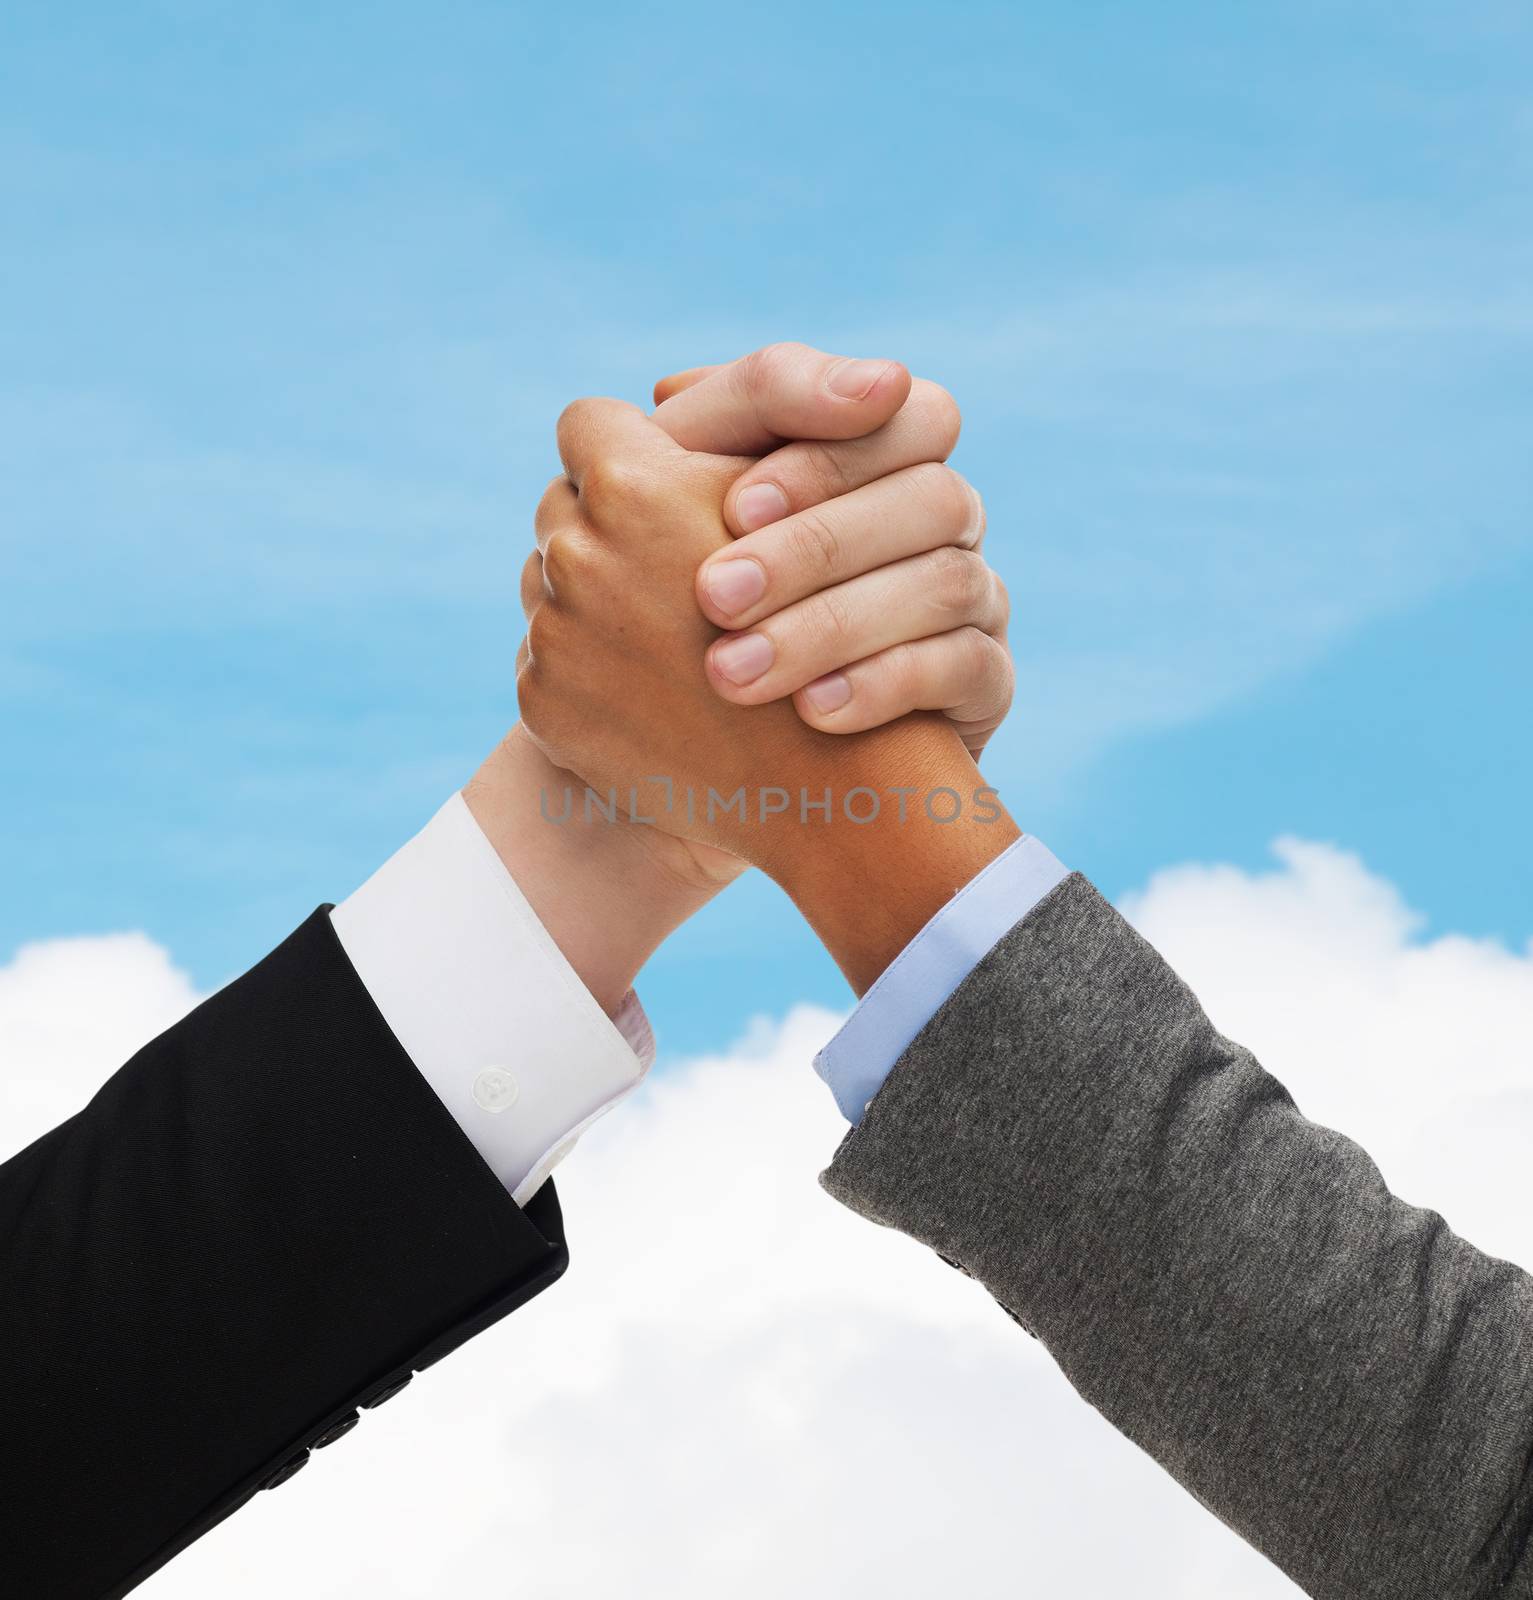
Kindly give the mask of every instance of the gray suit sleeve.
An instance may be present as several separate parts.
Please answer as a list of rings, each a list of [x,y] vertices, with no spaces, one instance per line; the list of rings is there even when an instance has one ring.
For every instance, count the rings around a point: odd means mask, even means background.
[[[1249,1053],[1219,1035],[1178,977],[1081,877],[1068,878],[991,951],[910,1046],[821,1180],[832,1195],[868,1218],[912,1235],[982,1282],[1011,1315],[1044,1343],[1077,1390],[1210,1509],[1320,1600],[1462,1600],[1533,1596],[1533,1279],[1458,1239],[1440,1217],[1394,1197],[1365,1153],[1345,1137],[1309,1122]]]

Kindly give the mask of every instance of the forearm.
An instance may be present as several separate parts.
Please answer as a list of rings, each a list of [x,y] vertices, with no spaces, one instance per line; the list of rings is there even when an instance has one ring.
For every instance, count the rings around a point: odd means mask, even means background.
[[[598,809],[586,817],[580,781],[551,763],[518,723],[463,790],[465,803],[548,933],[601,1007],[614,1015],[648,957],[671,932],[717,893],[723,882],[684,868],[680,855],[670,859],[638,826],[607,820]],[[564,821],[566,786],[574,790],[574,800]]]
[[[379,1012],[465,1136],[519,1204],[531,1198],[583,1128],[634,1089],[654,1056],[646,1022],[636,1003],[626,1005],[636,973],[661,939],[719,886],[690,853],[666,859],[650,830],[585,816],[579,801],[563,824],[563,797],[566,775],[549,766],[522,731],[515,728],[468,786],[331,913],[335,932]],[[739,864],[720,855],[720,871],[733,872]]]
[[[980,872],[1020,836],[1017,827],[944,719],[921,715],[839,747],[844,759],[831,822],[784,829],[765,867],[795,903],[860,997],[930,920]],[[855,786],[881,797],[876,817],[861,824],[848,819],[843,801]],[[872,802],[860,796],[862,815]]]
[[[557,1200],[546,1176],[581,1128],[631,1089],[647,1065],[642,1047],[609,1023],[655,944],[719,886],[627,825],[544,820],[539,791],[568,781],[515,731],[468,786],[469,816],[455,799],[332,913],[318,912],[275,953],[144,1050],[76,1117],[0,1167],[0,1228],[16,1293],[0,1299],[0,1349],[22,1380],[0,1479],[0,1538],[10,1575],[29,1593],[92,1596],[133,1583],[264,1484],[274,1486],[410,1375],[553,1281],[566,1261]],[[77,1490],[108,1510],[82,1539],[63,1529]],[[107,1390],[75,1381],[76,1369],[109,1374]],[[134,1472],[121,1473],[122,1441],[130,1443]],[[63,1340],[69,1360],[38,1363]]]
[[[1176,975],[1081,878],[1069,879],[1007,935],[903,1055],[823,1179],[830,1192],[871,1219],[913,1235],[976,1278],[1047,1347],[1080,1393],[1235,1529],[1323,1600],[1469,1597],[1531,1592],[1533,1283],[1518,1269],[1478,1253],[1433,1214],[1402,1203],[1356,1144],[1307,1120],[1249,1053],[1220,1036]]]
[[[0,1356],[8,1376],[0,1467],[0,1593],[77,1600],[122,1593],[262,1487],[276,1484],[303,1464],[310,1447],[333,1438],[419,1369],[554,1281],[568,1259],[552,1185],[522,1208],[478,1159],[380,1015],[321,911],[269,956],[137,1054],[77,1115],[0,1166]]]

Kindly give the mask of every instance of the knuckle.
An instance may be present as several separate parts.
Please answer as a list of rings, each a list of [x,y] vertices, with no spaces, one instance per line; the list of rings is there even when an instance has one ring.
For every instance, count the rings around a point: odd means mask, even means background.
[[[567,404],[561,412],[556,423],[556,436],[562,439],[581,430],[590,420],[597,408],[595,400],[589,397],[581,397]]]
[[[935,460],[945,460],[957,445],[961,429],[961,411],[952,395],[940,385],[925,379],[915,379],[905,407],[913,412],[921,432],[923,445]]]
[[[988,524],[988,513],[982,496],[966,480],[962,480],[966,489],[970,503],[969,518],[960,535],[961,542],[968,548],[977,549],[982,544]]]
[[[549,604],[538,608],[529,619],[526,637],[529,670],[537,674],[548,655],[552,653],[556,629],[554,620],[555,608]]]
[[[519,589],[520,598],[524,613],[530,617],[546,594],[544,579],[544,558],[535,550],[527,559],[523,566],[520,578]]]
[[[547,670],[551,668],[565,678],[573,672],[578,662],[579,622],[562,603],[553,601],[540,606],[528,621],[527,642],[530,657],[535,665]]]
[[[959,474],[945,464],[929,462],[909,468],[912,486],[935,523],[946,533],[957,536],[966,532],[974,518],[974,498],[965,481]]]
[[[542,553],[541,568],[543,581],[550,592],[557,592],[564,587],[568,577],[567,551],[567,541],[557,534],[548,539]]]
[[[530,703],[535,703],[540,692],[539,673],[534,661],[529,632],[522,640],[518,650],[516,668],[516,679],[519,704],[524,713],[530,709]]]
[[[991,637],[974,625],[967,625],[954,631],[953,641],[958,650],[960,665],[968,676],[972,677],[993,671],[999,659],[1004,658],[1005,654]]]
[[[858,481],[851,470],[844,451],[837,448],[835,444],[823,441],[803,441],[797,447],[807,479],[821,500],[835,498],[857,487]]]
[[[982,558],[971,552],[951,545],[929,553],[928,560],[932,576],[932,602],[945,614],[957,621],[968,622],[981,612],[991,590],[989,570]]]
[[[975,627],[966,627],[961,632],[960,670],[969,690],[984,699],[987,709],[1009,706],[1014,692],[1015,670],[1009,651],[990,635]]]
[[[531,731],[541,737],[549,730],[552,713],[549,675],[539,662],[533,649],[530,632],[523,645],[522,656],[516,676],[516,690],[520,716]]]
[[[842,553],[841,540],[830,521],[818,510],[813,508],[797,515],[785,530],[790,558],[796,567],[812,579],[829,580],[841,571]]]
[[[757,393],[772,389],[801,362],[807,348],[800,343],[789,341],[778,341],[764,346],[745,358],[743,374],[748,387]]]
[[[856,619],[852,609],[842,594],[833,589],[817,595],[812,607],[813,629],[820,642],[839,654],[838,660],[850,659],[845,653],[856,636]]]
[[[573,492],[568,478],[562,474],[551,479],[541,496],[534,515],[534,532],[539,535],[555,524],[561,512],[565,510]]]
[[[550,593],[561,594],[578,585],[584,564],[579,544],[566,533],[557,533],[549,538],[542,553],[541,564],[542,580]]]
[[[639,463],[627,458],[606,456],[591,463],[582,480],[580,488],[581,501],[594,521],[601,523],[619,522],[637,513],[647,501],[649,488],[647,472]]]

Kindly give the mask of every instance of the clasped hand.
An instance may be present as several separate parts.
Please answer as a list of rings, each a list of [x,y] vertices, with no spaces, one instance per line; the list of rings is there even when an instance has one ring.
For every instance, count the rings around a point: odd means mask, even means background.
[[[839,360],[796,345],[775,345],[733,364],[662,381],[653,416],[618,400],[581,400],[564,411],[557,433],[564,474],[549,487],[536,514],[537,549],[524,568],[521,594],[530,625],[517,668],[525,724],[550,756],[599,792],[631,799],[660,782],[669,801],[653,819],[664,829],[774,870],[808,793],[837,807],[850,790],[893,778],[906,789],[924,777],[959,780],[964,798],[980,784],[970,761],[1006,713],[1012,695],[1005,589],[979,553],[985,518],[979,494],[946,463],[960,423],[952,397],[894,363]]]

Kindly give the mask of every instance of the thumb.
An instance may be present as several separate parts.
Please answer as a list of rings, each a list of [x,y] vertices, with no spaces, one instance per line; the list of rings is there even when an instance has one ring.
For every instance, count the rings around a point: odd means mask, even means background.
[[[798,343],[774,344],[696,378],[690,373],[656,387],[667,392],[651,419],[684,449],[727,455],[759,455],[786,440],[842,440],[862,437],[882,426],[898,411],[910,392],[911,377],[905,367],[895,361],[837,357]]]

